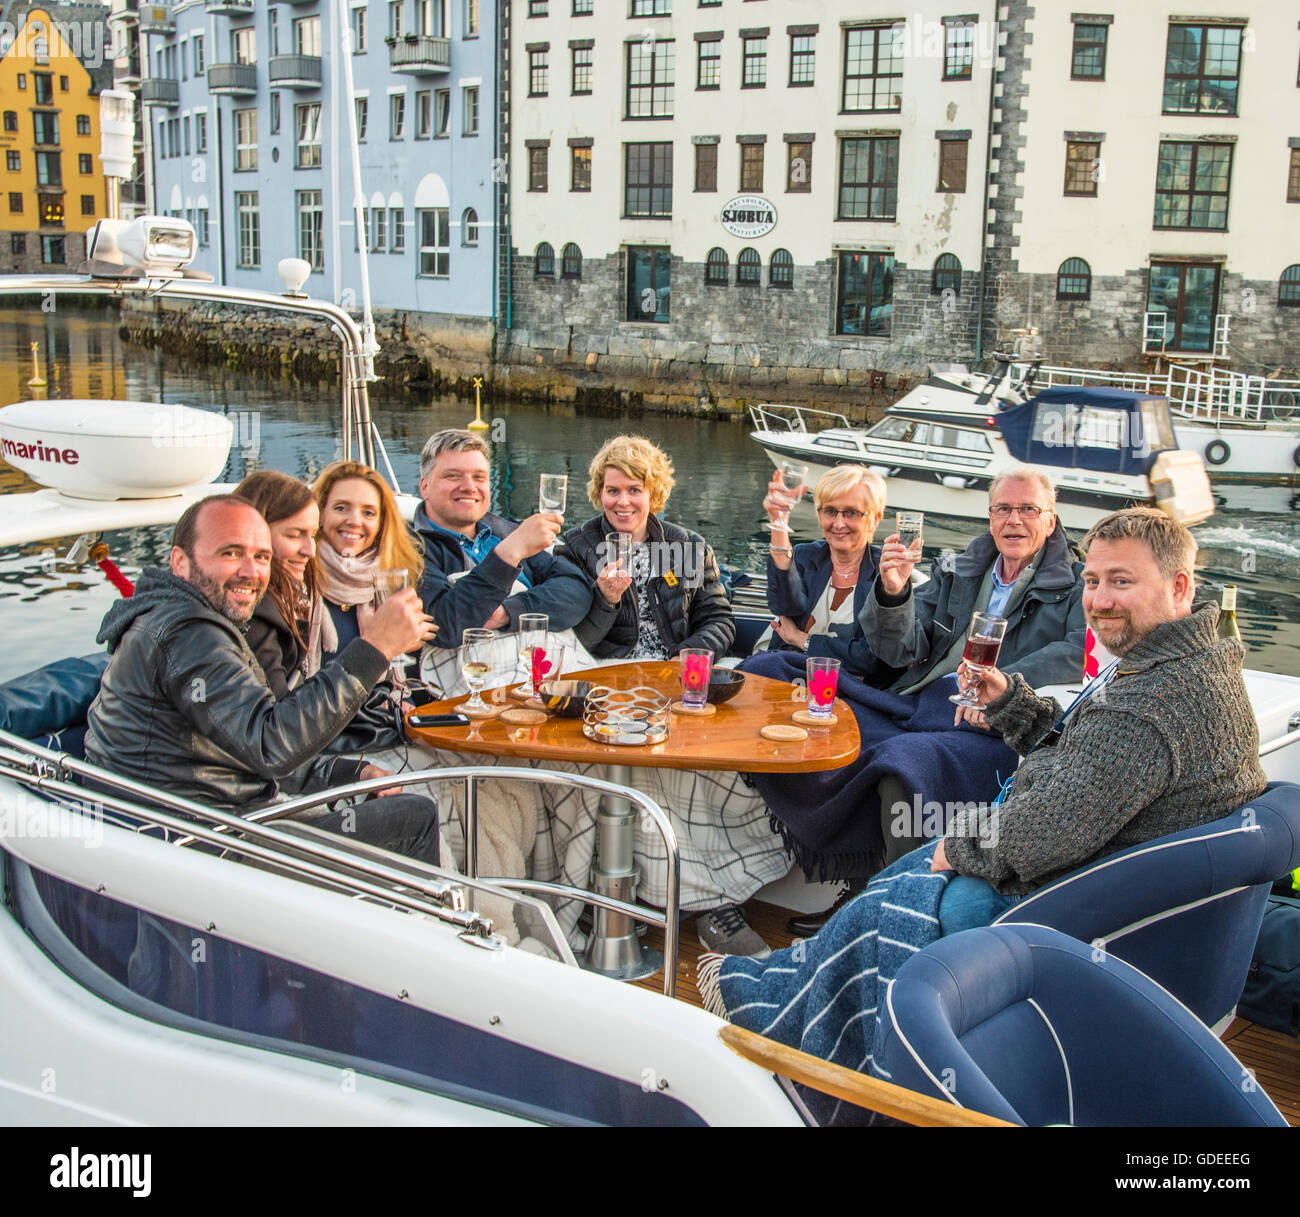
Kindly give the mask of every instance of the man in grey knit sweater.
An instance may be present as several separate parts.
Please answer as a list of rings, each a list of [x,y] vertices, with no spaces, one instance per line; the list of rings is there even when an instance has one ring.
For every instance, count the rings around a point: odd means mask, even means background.
[[[1135,844],[1218,819],[1262,793],[1266,783],[1258,758],[1258,731],[1241,673],[1243,649],[1236,640],[1216,638],[1218,608],[1210,603],[1193,607],[1195,543],[1185,528],[1154,508],[1136,508],[1114,513],[1095,526],[1085,540],[1083,611],[1100,642],[1120,659],[1109,683],[1078,703],[1053,732],[1063,713],[1058,703],[1037,696],[1023,677],[986,669],[976,692],[987,719],[1024,758],[1001,802],[986,817],[956,817],[935,854],[933,870],[955,870],[939,909],[943,934],[986,923],[1023,896],[1066,873]]]

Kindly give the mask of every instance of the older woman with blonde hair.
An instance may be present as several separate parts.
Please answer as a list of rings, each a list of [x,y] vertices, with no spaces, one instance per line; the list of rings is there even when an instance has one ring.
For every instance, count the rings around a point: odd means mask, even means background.
[[[619,435],[605,442],[590,464],[589,499],[600,514],[566,533],[556,554],[563,553],[587,572],[597,588],[591,609],[575,629],[578,638],[593,656],[644,659],[669,659],[685,648],[708,648],[720,659],[735,638],[735,624],[713,551],[699,534],[659,519],[674,485],[672,460],[644,436]],[[617,558],[618,534],[631,538],[631,559],[625,567]]]
[[[878,572],[881,547],[870,544],[884,512],[886,489],[882,477],[868,468],[847,464],[824,473],[814,488],[814,503],[824,540],[792,546],[784,521],[783,487],[775,475],[763,504],[773,524],[767,574],[768,604],[774,615],[771,650],[797,650],[809,655],[839,658],[843,667],[860,676],[876,672],[878,665],[857,619]]]

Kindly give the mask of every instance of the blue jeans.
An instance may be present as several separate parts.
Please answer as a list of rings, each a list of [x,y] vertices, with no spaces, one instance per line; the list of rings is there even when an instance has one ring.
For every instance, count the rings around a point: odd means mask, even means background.
[[[1003,896],[985,880],[956,874],[948,883],[941,898],[938,910],[941,936],[947,936],[964,930],[988,925],[999,915],[1021,901],[1020,896]]]

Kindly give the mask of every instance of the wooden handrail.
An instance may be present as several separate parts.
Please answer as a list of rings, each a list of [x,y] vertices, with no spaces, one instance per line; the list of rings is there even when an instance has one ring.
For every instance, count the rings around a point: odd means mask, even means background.
[[[733,1024],[720,1028],[719,1036],[726,1045],[739,1055],[779,1075],[840,1099],[913,1125],[929,1127],[1015,1127],[1001,1119],[945,1102],[831,1063]]]

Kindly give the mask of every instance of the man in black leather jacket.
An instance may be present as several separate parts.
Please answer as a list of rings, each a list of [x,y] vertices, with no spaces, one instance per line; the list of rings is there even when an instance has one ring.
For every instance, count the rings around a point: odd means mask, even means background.
[[[367,630],[285,700],[277,703],[244,637],[244,629],[266,588],[272,554],[269,528],[257,510],[234,496],[215,496],[190,507],[175,527],[169,569],[143,571],[134,596],[112,606],[97,636],[113,654],[87,718],[86,756],[92,763],[138,781],[223,810],[242,811],[272,802],[281,787],[307,793],[388,773],[364,762],[320,755],[324,746],[346,727],[392,659],[428,639],[429,623],[413,590],[391,597],[377,612]],[[436,804],[420,795],[396,794],[313,819],[314,825],[431,862],[438,861]]]

